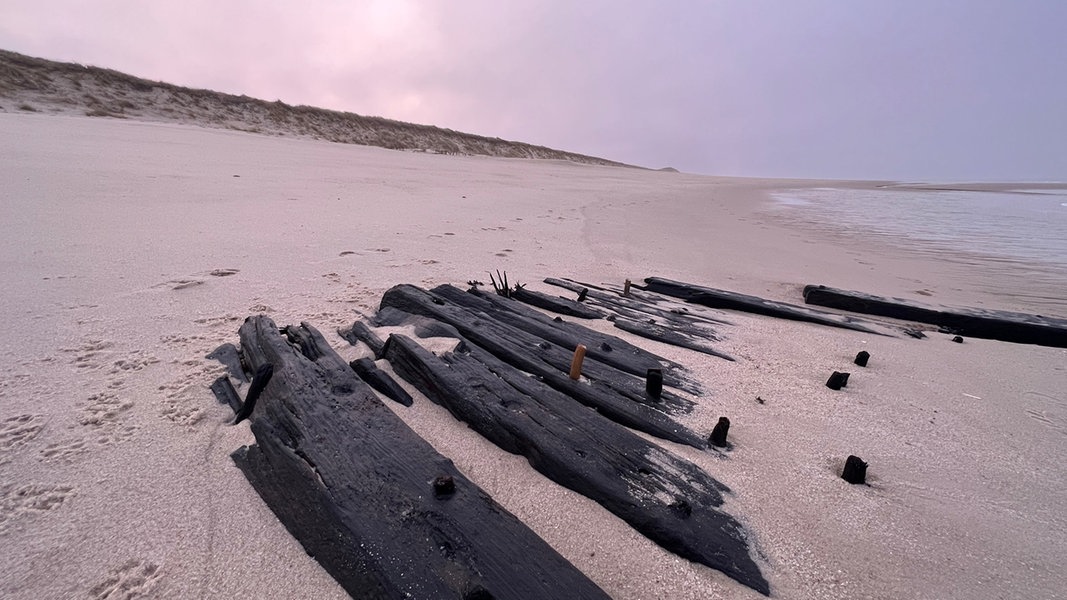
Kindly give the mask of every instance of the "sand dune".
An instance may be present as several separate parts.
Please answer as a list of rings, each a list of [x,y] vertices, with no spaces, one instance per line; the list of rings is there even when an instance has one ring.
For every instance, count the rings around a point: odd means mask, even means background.
[[[253,440],[247,425],[231,426],[206,387],[223,367],[203,357],[220,343],[233,342],[244,316],[264,312],[281,324],[310,321],[349,357],[360,353],[331,332],[374,309],[383,292],[396,283],[461,283],[498,268],[533,289],[561,293],[539,282],[550,275],[604,283],[660,275],[796,303],[805,282],[936,301],[1019,310],[1014,300],[986,295],[972,272],[885,246],[870,248],[844,236],[831,239],[782,219],[762,193],[785,187],[832,185],[826,182],[741,180],[558,162],[420,154],[172,124],[17,113],[0,115],[0,239],[4,285],[0,298],[8,339],[0,355],[0,595],[6,598],[345,597],[340,589],[279,524],[232,463],[229,453]],[[710,391],[685,424],[708,432],[721,414],[731,417],[734,448],[727,457],[664,443],[731,487],[727,508],[751,533],[774,598],[1055,598],[1067,587],[1067,479],[1062,468],[1067,430],[1067,354],[1062,350],[930,334],[928,339],[885,337],[732,313],[722,346],[736,363],[627,336],[602,321],[601,328],[692,367]],[[410,388],[416,399],[412,408],[388,405],[458,467],[615,598],[760,598],[716,571],[689,563],[659,548],[596,504],[548,481],[517,457],[503,453]],[[850,486],[837,476],[849,453],[870,461],[869,486]],[[836,393],[822,385],[832,370],[852,370],[848,387]],[[859,349],[872,353],[868,369],[849,365]]]
[[[447,129],[306,106],[291,106],[279,101],[270,101],[153,81],[104,68],[52,61],[0,50],[0,112],[30,112],[179,123],[273,135],[307,138],[429,153],[565,160],[585,164],[625,166],[618,162],[524,143],[470,134]]]

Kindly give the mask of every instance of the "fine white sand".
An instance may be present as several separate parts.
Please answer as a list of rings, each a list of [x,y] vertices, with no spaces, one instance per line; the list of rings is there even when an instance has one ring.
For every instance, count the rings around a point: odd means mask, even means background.
[[[27,114],[0,114],[0,307],[7,335],[0,358],[0,592],[3,598],[338,598],[346,595],[279,524],[232,463],[228,453],[254,440],[247,425],[227,426],[228,409],[217,404],[206,387],[223,369],[203,356],[235,335],[244,316],[263,312],[282,324],[310,321],[348,355],[356,355],[333,331],[374,310],[383,292],[394,284],[460,284],[496,268],[540,291],[564,293],[539,282],[550,275],[611,284],[658,275],[799,303],[801,285],[815,283],[952,304],[1028,310],[1027,293],[990,292],[990,272],[1010,284],[1011,272],[983,269],[980,260],[955,261],[794,221],[764,196],[767,190],[812,186],[868,186],[872,183],[742,180],[553,162],[425,155],[182,126]],[[721,349],[740,358],[733,363],[657,344],[597,325],[695,369],[711,391],[685,424],[706,433],[721,414],[731,417],[733,450],[728,457],[665,444],[733,488],[726,508],[750,530],[775,598],[1056,598],[1067,588],[1067,351],[969,338],[962,346],[935,332],[924,340],[882,337],[733,313]],[[546,480],[519,458],[502,452],[417,394],[413,408],[392,408],[468,475],[616,598],[758,598],[723,575],[665,552],[594,503]],[[848,453],[869,460],[869,486],[850,486],[837,476]],[[822,385],[832,369],[852,371],[848,387],[835,393]],[[1044,313],[1067,316],[1064,305],[1048,307],[1055,290],[1042,290]],[[850,365],[859,349],[873,354],[867,370]]]

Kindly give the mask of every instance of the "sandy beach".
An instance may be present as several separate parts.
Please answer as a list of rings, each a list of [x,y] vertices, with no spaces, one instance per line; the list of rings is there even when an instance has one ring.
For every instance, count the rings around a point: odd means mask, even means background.
[[[661,276],[799,304],[803,285],[814,283],[930,302],[1067,316],[1064,281],[1043,277],[1035,290],[1022,268],[985,268],[978,257],[951,261],[848,231],[834,233],[790,219],[768,196],[774,190],[820,187],[865,189],[887,183],[723,178],[553,161],[434,155],[180,125],[97,118],[0,113],[0,271],[5,283],[0,299],[8,336],[0,355],[0,592],[3,598],[343,598],[348,596],[287,532],[234,465],[229,453],[254,441],[247,424],[229,425],[232,414],[207,388],[225,368],[204,356],[236,335],[245,316],[264,313],[280,324],[310,322],[348,359],[361,355],[335,332],[376,309],[383,293],[395,284],[462,284],[497,269],[531,289],[564,295],[541,280],[554,276],[608,284]],[[721,415],[731,418],[733,450],[725,456],[658,442],[732,488],[725,508],[747,528],[774,598],[905,599],[1060,598],[1067,587],[1067,350],[975,339],[953,344],[949,335],[928,331],[926,339],[879,336],[732,312],[720,348],[739,359],[732,362],[630,336],[601,321],[593,325],[693,368],[709,391],[684,424],[707,433]],[[416,401],[410,409],[387,403],[404,421],[611,596],[620,599],[761,598],[724,575],[666,552],[599,505],[538,475],[521,457],[506,454],[408,386]],[[868,486],[850,486],[837,476],[849,453],[869,461]],[[835,392],[822,385],[832,370],[852,370],[847,389]],[[873,356],[865,370],[850,364],[860,349]]]

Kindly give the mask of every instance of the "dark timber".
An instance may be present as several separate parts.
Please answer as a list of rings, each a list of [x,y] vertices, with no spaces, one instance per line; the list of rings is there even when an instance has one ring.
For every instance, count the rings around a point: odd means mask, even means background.
[[[472,344],[463,343],[453,352],[437,357],[405,336],[391,335],[384,352],[394,369],[434,401],[504,450],[525,456],[534,468],[552,480],[594,500],[663,547],[687,559],[712,567],[766,595],[770,588],[750,555],[744,530],[736,520],[719,509],[725,487],[692,464],[669,453],[633,433],[575,404],[571,399],[485,353],[471,352]]]
[[[607,418],[659,438],[699,448],[707,448],[704,440],[675,421],[663,411],[673,406],[675,410],[691,410],[692,402],[664,392],[661,402],[652,402],[645,393],[644,381],[591,358],[586,359],[583,374],[589,381],[572,381],[568,376],[574,349],[567,350],[517,328],[508,326],[485,314],[469,310],[442,297],[410,285],[397,285],[384,294],[381,306],[436,319],[454,327],[462,336],[515,367],[539,377],[548,385],[597,410]],[[456,290],[461,295],[477,301],[475,296]]]
[[[225,366],[229,375],[240,382],[245,383],[249,381],[243,366],[236,346],[230,343],[226,343],[221,345],[213,351],[204,357],[211,360],[216,360]]]
[[[593,303],[612,313],[608,318],[617,328],[642,337],[663,343],[693,350],[732,361],[735,359],[713,347],[710,342],[722,339],[711,325],[729,324],[706,315],[697,314],[674,302],[670,308],[662,308],[656,305],[668,299],[662,296],[655,298],[652,294],[631,289],[630,296],[626,297],[589,284],[560,279],[548,278],[545,283],[573,290],[578,289],[587,291],[588,302]]]
[[[807,303],[860,313],[931,324],[958,334],[973,337],[1062,348],[1067,348],[1067,319],[987,309],[937,307],[907,300],[813,285],[804,287],[804,298]]]
[[[870,328],[864,323],[854,318],[820,311],[800,306],[765,299],[748,295],[655,277],[645,278],[646,285],[643,289],[680,298],[692,303],[715,308],[735,310],[779,318],[812,323],[881,335],[884,335]]]
[[[519,521],[492,500],[393,414],[311,326],[286,327],[284,338],[270,318],[250,317],[240,329],[241,349],[248,367],[274,364],[274,374],[250,420],[257,444],[237,450],[232,458],[283,524],[344,588],[355,598],[607,598],[605,594]],[[435,493],[438,478],[451,478],[453,489],[447,494]]]
[[[361,379],[377,391],[394,401],[407,407],[413,406],[413,398],[387,373],[378,368],[370,358],[360,358],[349,363],[351,367]]]
[[[709,344],[703,336],[697,335],[685,330],[679,330],[644,321],[637,321],[625,318],[616,318],[614,321],[615,327],[636,335],[676,346],[693,350],[730,361],[736,361],[733,357],[718,350]]]
[[[217,400],[222,404],[228,405],[235,414],[241,410],[242,402],[237,392],[227,376],[221,376],[211,384],[210,388]]]
[[[613,313],[624,314],[618,309],[624,309],[633,313],[642,313],[650,316],[671,320],[678,319],[680,323],[689,323],[700,320],[707,325],[732,325],[734,324],[718,315],[709,315],[704,311],[699,312],[690,311],[688,306],[671,297],[654,294],[632,287],[629,294],[624,297],[621,289],[615,289],[568,279],[546,278],[544,283],[573,291],[585,290],[588,303],[600,306],[605,310]]]
[[[274,371],[273,366],[269,361],[261,364],[257,367],[245,399],[240,408],[236,413],[234,424],[237,424],[250,417],[257,403],[258,399],[272,378]]]
[[[376,358],[380,358],[383,347],[385,342],[376,334],[362,321],[355,321],[351,327],[338,331],[338,333],[351,344],[355,345],[359,342],[365,343],[371,350]]]
[[[732,324],[723,318],[689,310],[685,305],[672,298],[639,290],[632,286],[629,296],[622,296],[620,291],[616,291],[586,283],[566,279],[546,278],[545,283],[574,291],[586,288],[589,302],[616,314],[637,320],[651,318],[661,319],[667,323],[676,326],[692,326],[696,324],[706,326]]]
[[[851,484],[865,484],[866,472],[868,464],[854,454],[847,457],[841,476],[844,480]]]
[[[604,312],[576,301],[547,294],[519,287],[513,290],[511,294],[511,298],[530,305],[563,315],[586,319],[600,319],[607,315]]]
[[[591,358],[632,375],[643,376],[649,368],[665,368],[668,385],[695,395],[703,393],[700,383],[692,378],[685,367],[629,343],[617,337],[560,318],[554,319],[514,301],[474,289],[464,292],[452,286],[444,285],[433,288],[431,292],[473,311],[481,312],[505,324],[541,338],[571,352],[580,344],[585,345]]]

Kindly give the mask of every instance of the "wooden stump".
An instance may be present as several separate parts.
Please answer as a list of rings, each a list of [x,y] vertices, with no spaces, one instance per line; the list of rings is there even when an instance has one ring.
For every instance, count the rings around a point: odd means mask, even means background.
[[[856,456],[852,455],[847,457],[841,477],[850,484],[864,484],[868,464]]]
[[[730,425],[730,420],[726,417],[720,417],[709,438],[709,442],[712,446],[721,447],[727,447],[728,445],[727,438]]]
[[[842,372],[834,371],[826,383],[826,387],[827,387],[833,390],[839,390],[847,385],[847,382],[850,374],[846,372]]]

